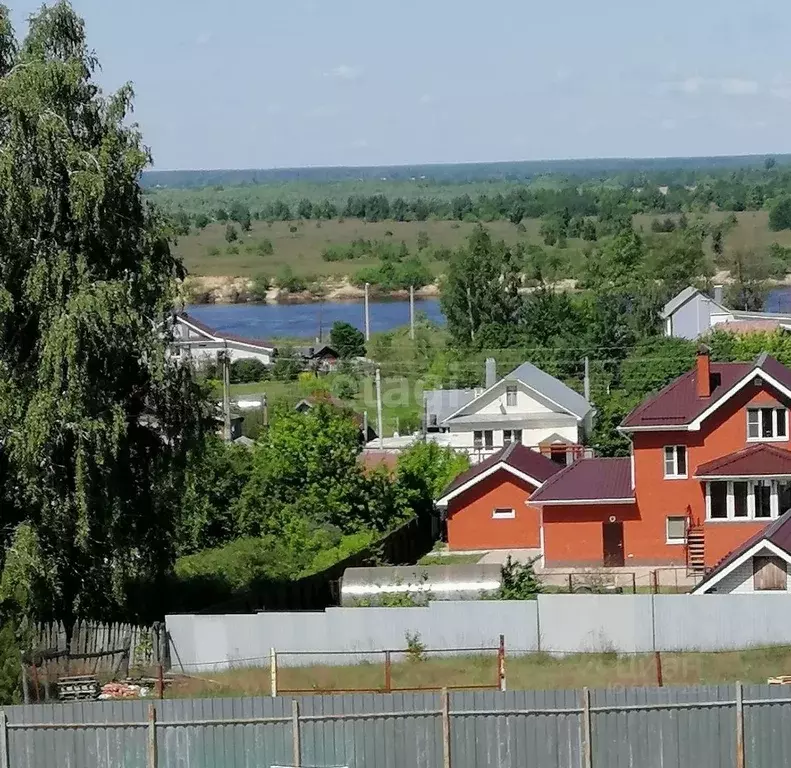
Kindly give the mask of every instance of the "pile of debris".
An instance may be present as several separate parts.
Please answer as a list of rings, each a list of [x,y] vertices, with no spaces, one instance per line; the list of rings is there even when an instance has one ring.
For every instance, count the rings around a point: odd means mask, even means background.
[[[124,699],[128,699],[145,698],[151,695],[151,688],[130,683],[114,682],[110,682],[102,686],[101,691],[98,697],[99,700]]]

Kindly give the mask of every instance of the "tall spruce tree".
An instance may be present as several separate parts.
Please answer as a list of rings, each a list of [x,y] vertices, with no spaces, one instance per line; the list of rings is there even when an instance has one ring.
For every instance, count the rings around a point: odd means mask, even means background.
[[[98,63],[86,42],[83,23],[67,2],[57,2],[31,18],[28,36],[18,45],[5,7],[0,7],[0,504],[3,513],[5,567],[2,597],[31,596],[24,609],[32,619],[60,618],[69,628],[77,616],[106,616],[123,608],[127,584],[136,579],[160,586],[173,561],[173,539],[186,451],[201,429],[201,396],[188,373],[168,360],[166,335],[175,281],[184,271],[169,249],[166,224],[143,200],[138,178],[151,159],[136,127],[128,121],[134,93],[129,85],[105,97],[93,79]],[[162,598],[161,588],[150,593]]]

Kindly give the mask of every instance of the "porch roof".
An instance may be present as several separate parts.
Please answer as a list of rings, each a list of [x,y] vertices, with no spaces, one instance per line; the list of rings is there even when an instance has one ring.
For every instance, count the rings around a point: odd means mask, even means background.
[[[791,452],[770,444],[761,443],[749,446],[741,450],[700,465],[695,472],[695,477],[701,479],[723,477],[778,477],[791,476]]]

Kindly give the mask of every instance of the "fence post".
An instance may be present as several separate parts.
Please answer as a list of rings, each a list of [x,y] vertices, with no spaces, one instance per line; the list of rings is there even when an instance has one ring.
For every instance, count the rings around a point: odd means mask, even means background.
[[[392,689],[392,680],[391,657],[391,651],[386,649],[385,654],[385,691],[389,693]]]
[[[582,768],[592,768],[592,729],[590,705],[590,690],[586,687],[581,691],[582,703],[582,756],[581,764]]]
[[[663,687],[663,674],[661,656],[661,652],[656,650],[654,654],[655,658],[656,681],[658,687]]]
[[[277,697],[277,655],[275,648],[270,648],[270,679],[271,697]]]
[[[736,768],[744,768],[745,764],[744,724],[743,691],[743,687],[741,681],[736,682]]]
[[[5,711],[0,711],[0,768],[10,768],[10,758],[8,736],[8,723]]]
[[[157,768],[158,764],[157,736],[156,715],[156,708],[154,704],[149,705],[148,720],[148,733],[147,768]]]
[[[292,756],[292,765],[296,768],[300,768],[301,764],[300,726],[299,721],[299,703],[296,699],[292,699],[292,736],[293,742],[292,747],[293,751]]]
[[[501,633],[498,652],[498,687],[501,692],[505,692],[506,688],[505,655],[505,637]]]
[[[158,676],[157,681],[158,693],[158,697],[160,700],[164,699],[164,671],[163,664],[160,662],[158,665]]]
[[[444,687],[441,692],[441,705],[443,757],[443,768],[451,768],[451,740],[450,723],[449,700],[448,690]]]

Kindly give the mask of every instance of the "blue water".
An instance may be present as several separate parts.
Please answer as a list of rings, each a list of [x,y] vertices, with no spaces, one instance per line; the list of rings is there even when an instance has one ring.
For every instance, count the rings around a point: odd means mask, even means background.
[[[321,325],[324,339],[335,321],[344,321],[364,330],[364,304],[353,302],[319,302],[309,304],[270,304],[194,305],[187,308],[187,312],[209,326],[225,332],[247,337],[263,339],[285,337],[313,339],[318,336]],[[402,301],[371,301],[369,307],[371,332],[386,331],[409,324],[409,303]],[[415,313],[424,313],[433,322],[444,324],[445,320],[437,299],[415,300]]]

